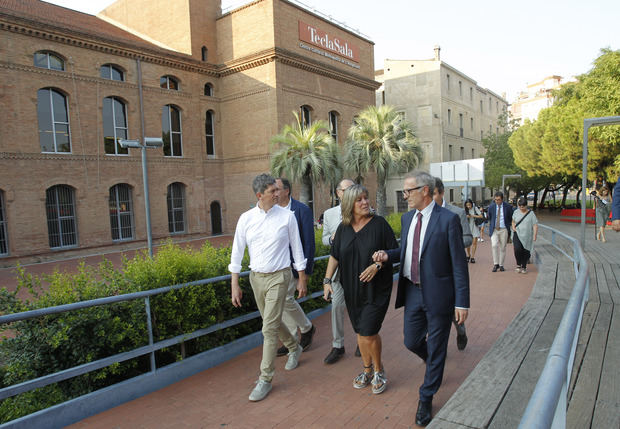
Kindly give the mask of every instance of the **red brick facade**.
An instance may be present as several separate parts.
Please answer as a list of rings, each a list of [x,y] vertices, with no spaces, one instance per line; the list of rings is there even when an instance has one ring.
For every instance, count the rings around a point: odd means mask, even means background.
[[[128,155],[106,155],[104,146],[103,99],[113,96],[125,105],[128,139],[139,139],[143,136],[162,137],[162,108],[170,104],[179,110],[181,119],[182,157],[164,156],[163,149],[147,150],[153,238],[170,237],[167,197],[169,184],[178,182],[184,186],[183,236],[204,236],[213,234],[211,206],[221,206],[222,232],[233,232],[238,216],[256,202],[249,185],[254,176],[269,169],[270,138],[293,119],[291,113],[303,105],[311,106],[313,119],[327,119],[330,111],[338,112],[339,143],[343,144],[347,128],[358,111],[374,103],[373,43],[284,0],[260,0],[223,15],[219,14],[219,1],[171,0],[171,7],[191,10],[190,19],[171,30],[167,41],[165,33],[144,34],[167,18],[166,10],[149,10],[150,1],[119,1],[96,17],[35,0],[0,0],[0,108],[4,115],[0,144],[0,180],[8,240],[8,258],[64,251],[66,247],[50,249],[50,209],[53,223],[63,229],[63,221],[52,216],[69,214],[66,209],[46,208],[46,190],[56,185],[67,185],[74,195],[74,218],[78,249],[118,245],[111,235],[110,188],[118,184],[127,184],[131,190],[133,241],[146,240],[145,213],[140,150],[131,148]],[[69,153],[52,153],[41,151],[38,90],[50,87],[65,97],[68,109],[71,149]],[[301,20],[358,46],[360,54],[358,68],[300,46],[297,23]],[[64,70],[52,70],[33,65],[35,52],[51,53],[64,61]],[[207,156],[205,126],[206,111],[212,112],[215,154]],[[125,73],[123,82],[100,77],[100,67],[110,63]],[[324,185],[316,188],[316,217],[329,205],[329,194]],[[160,88],[160,77],[171,76],[180,84],[178,90]],[[138,60],[141,67],[144,119],[142,124],[139,91]],[[145,20],[131,30],[126,23],[135,21],[137,15]],[[213,95],[204,95],[205,83],[213,86]],[[180,41],[173,51],[161,46],[171,47],[172,39]]]

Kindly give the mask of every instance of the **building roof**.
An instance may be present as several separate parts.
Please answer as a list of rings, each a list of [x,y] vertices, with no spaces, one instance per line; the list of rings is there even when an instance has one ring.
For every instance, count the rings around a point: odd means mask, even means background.
[[[126,44],[141,48],[158,51],[163,54],[173,54],[191,58],[186,55],[164,49],[105,21],[96,16],[84,13],[38,0],[0,0],[0,17],[10,17],[28,21],[32,24],[43,24],[46,30],[55,30],[65,33],[69,32],[79,36]]]

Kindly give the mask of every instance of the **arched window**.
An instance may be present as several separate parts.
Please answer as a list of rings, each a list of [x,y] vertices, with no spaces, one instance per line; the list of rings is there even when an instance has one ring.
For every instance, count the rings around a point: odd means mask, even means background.
[[[201,51],[201,55],[202,61],[207,61],[208,54],[208,50],[206,46],[202,46]]]
[[[210,110],[206,112],[205,126],[206,146],[206,152],[208,156],[215,156],[214,135],[214,112]]]
[[[204,95],[207,96],[213,96],[213,85],[210,83],[206,83],[204,87]]]
[[[222,219],[221,206],[218,201],[213,201],[210,206],[211,217],[212,235],[218,235],[222,233]]]
[[[54,70],[64,71],[64,60],[57,54],[53,52],[47,51],[39,51],[34,54],[34,66],[37,67],[49,69]]]
[[[124,72],[118,66],[111,64],[106,64],[100,67],[100,77],[106,79],[117,81],[124,81]]]
[[[179,83],[178,79],[172,76],[167,75],[160,77],[160,87],[164,89],[175,90],[179,90]]]
[[[303,128],[304,128],[308,127],[311,123],[311,113],[312,109],[310,106],[306,105],[302,105],[301,107],[300,105],[300,120],[302,127]]]
[[[75,210],[75,202],[74,189],[67,185],[57,185],[46,189],[46,209],[49,245],[51,249],[60,248],[73,247],[77,246],[77,228]]]
[[[55,89],[51,88],[43,88],[38,91],[37,111],[40,143],[42,152],[71,152],[70,133],[68,110],[66,98],[62,93]]]
[[[165,156],[178,157],[182,157],[182,143],[181,120],[181,112],[176,106],[170,105],[165,105],[162,110],[162,138],[164,143],[163,147]]]
[[[334,138],[335,142],[338,142],[338,122],[339,114],[335,111],[330,111],[328,115],[329,115],[329,121],[330,133],[333,138]]]
[[[168,214],[169,232],[173,234],[181,233],[185,232],[185,185],[178,182],[176,182],[169,185],[167,191],[167,202]]]
[[[4,191],[0,189],[0,256],[4,256],[8,255],[8,240],[7,225],[5,208],[4,197]]]
[[[116,241],[129,240],[134,239],[134,230],[133,211],[131,187],[127,184],[118,184],[110,188],[109,203],[111,230],[112,239]]]
[[[128,149],[120,146],[118,142],[119,139],[127,139],[128,135],[126,112],[126,107],[122,100],[116,97],[106,97],[103,101],[103,133],[105,153],[112,155],[124,155],[128,154]]]

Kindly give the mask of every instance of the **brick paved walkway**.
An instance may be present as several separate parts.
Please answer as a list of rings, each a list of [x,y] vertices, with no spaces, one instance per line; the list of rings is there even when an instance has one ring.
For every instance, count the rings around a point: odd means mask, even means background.
[[[289,372],[284,370],[285,358],[278,358],[272,392],[263,402],[251,403],[247,398],[257,377],[261,353],[260,347],[251,350],[230,361],[153,393],[76,423],[72,428],[286,428],[413,428],[419,386],[423,380],[424,364],[403,346],[402,339],[402,309],[393,310],[393,300],[382,329],[384,363],[388,379],[388,389],[381,395],[372,395],[369,389],[357,390],[352,387],[352,379],[361,369],[361,361],[353,355],[355,339],[350,325],[346,327],[345,338],[346,356],[339,362],[331,366],[323,365],[323,359],[331,348],[331,325],[329,312],[313,320],[318,330],[312,347],[301,356],[299,368]],[[454,329],[451,336],[443,384],[434,400],[433,415],[437,412],[468,375],[518,312],[527,299],[536,278],[536,269],[533,265],[527,275],[514,273],[514,258],[510,245],[506,257],[506,273],[492,273],[490,240],[479,245],[476,264],[470,264],[471,294],[472,306],[467,324],[469,343],[464,351],[456,350]]]

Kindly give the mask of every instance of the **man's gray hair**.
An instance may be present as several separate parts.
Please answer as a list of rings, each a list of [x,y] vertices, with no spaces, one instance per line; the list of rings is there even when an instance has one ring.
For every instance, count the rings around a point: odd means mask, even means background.
[[[420,170],[416,170],[407,174],[404,179],[412,178],[415,179],[417,186],[428,186],[430,194],[432,195],[435,188],[435,178],[428,173],[424,171]]]
[[[264,193],[267,188],[271,185],[275,185],[275,178],[270,175],[266,173],[262,173],[254,178],[253,183],[252,181],[252,186],[254,193]]]

